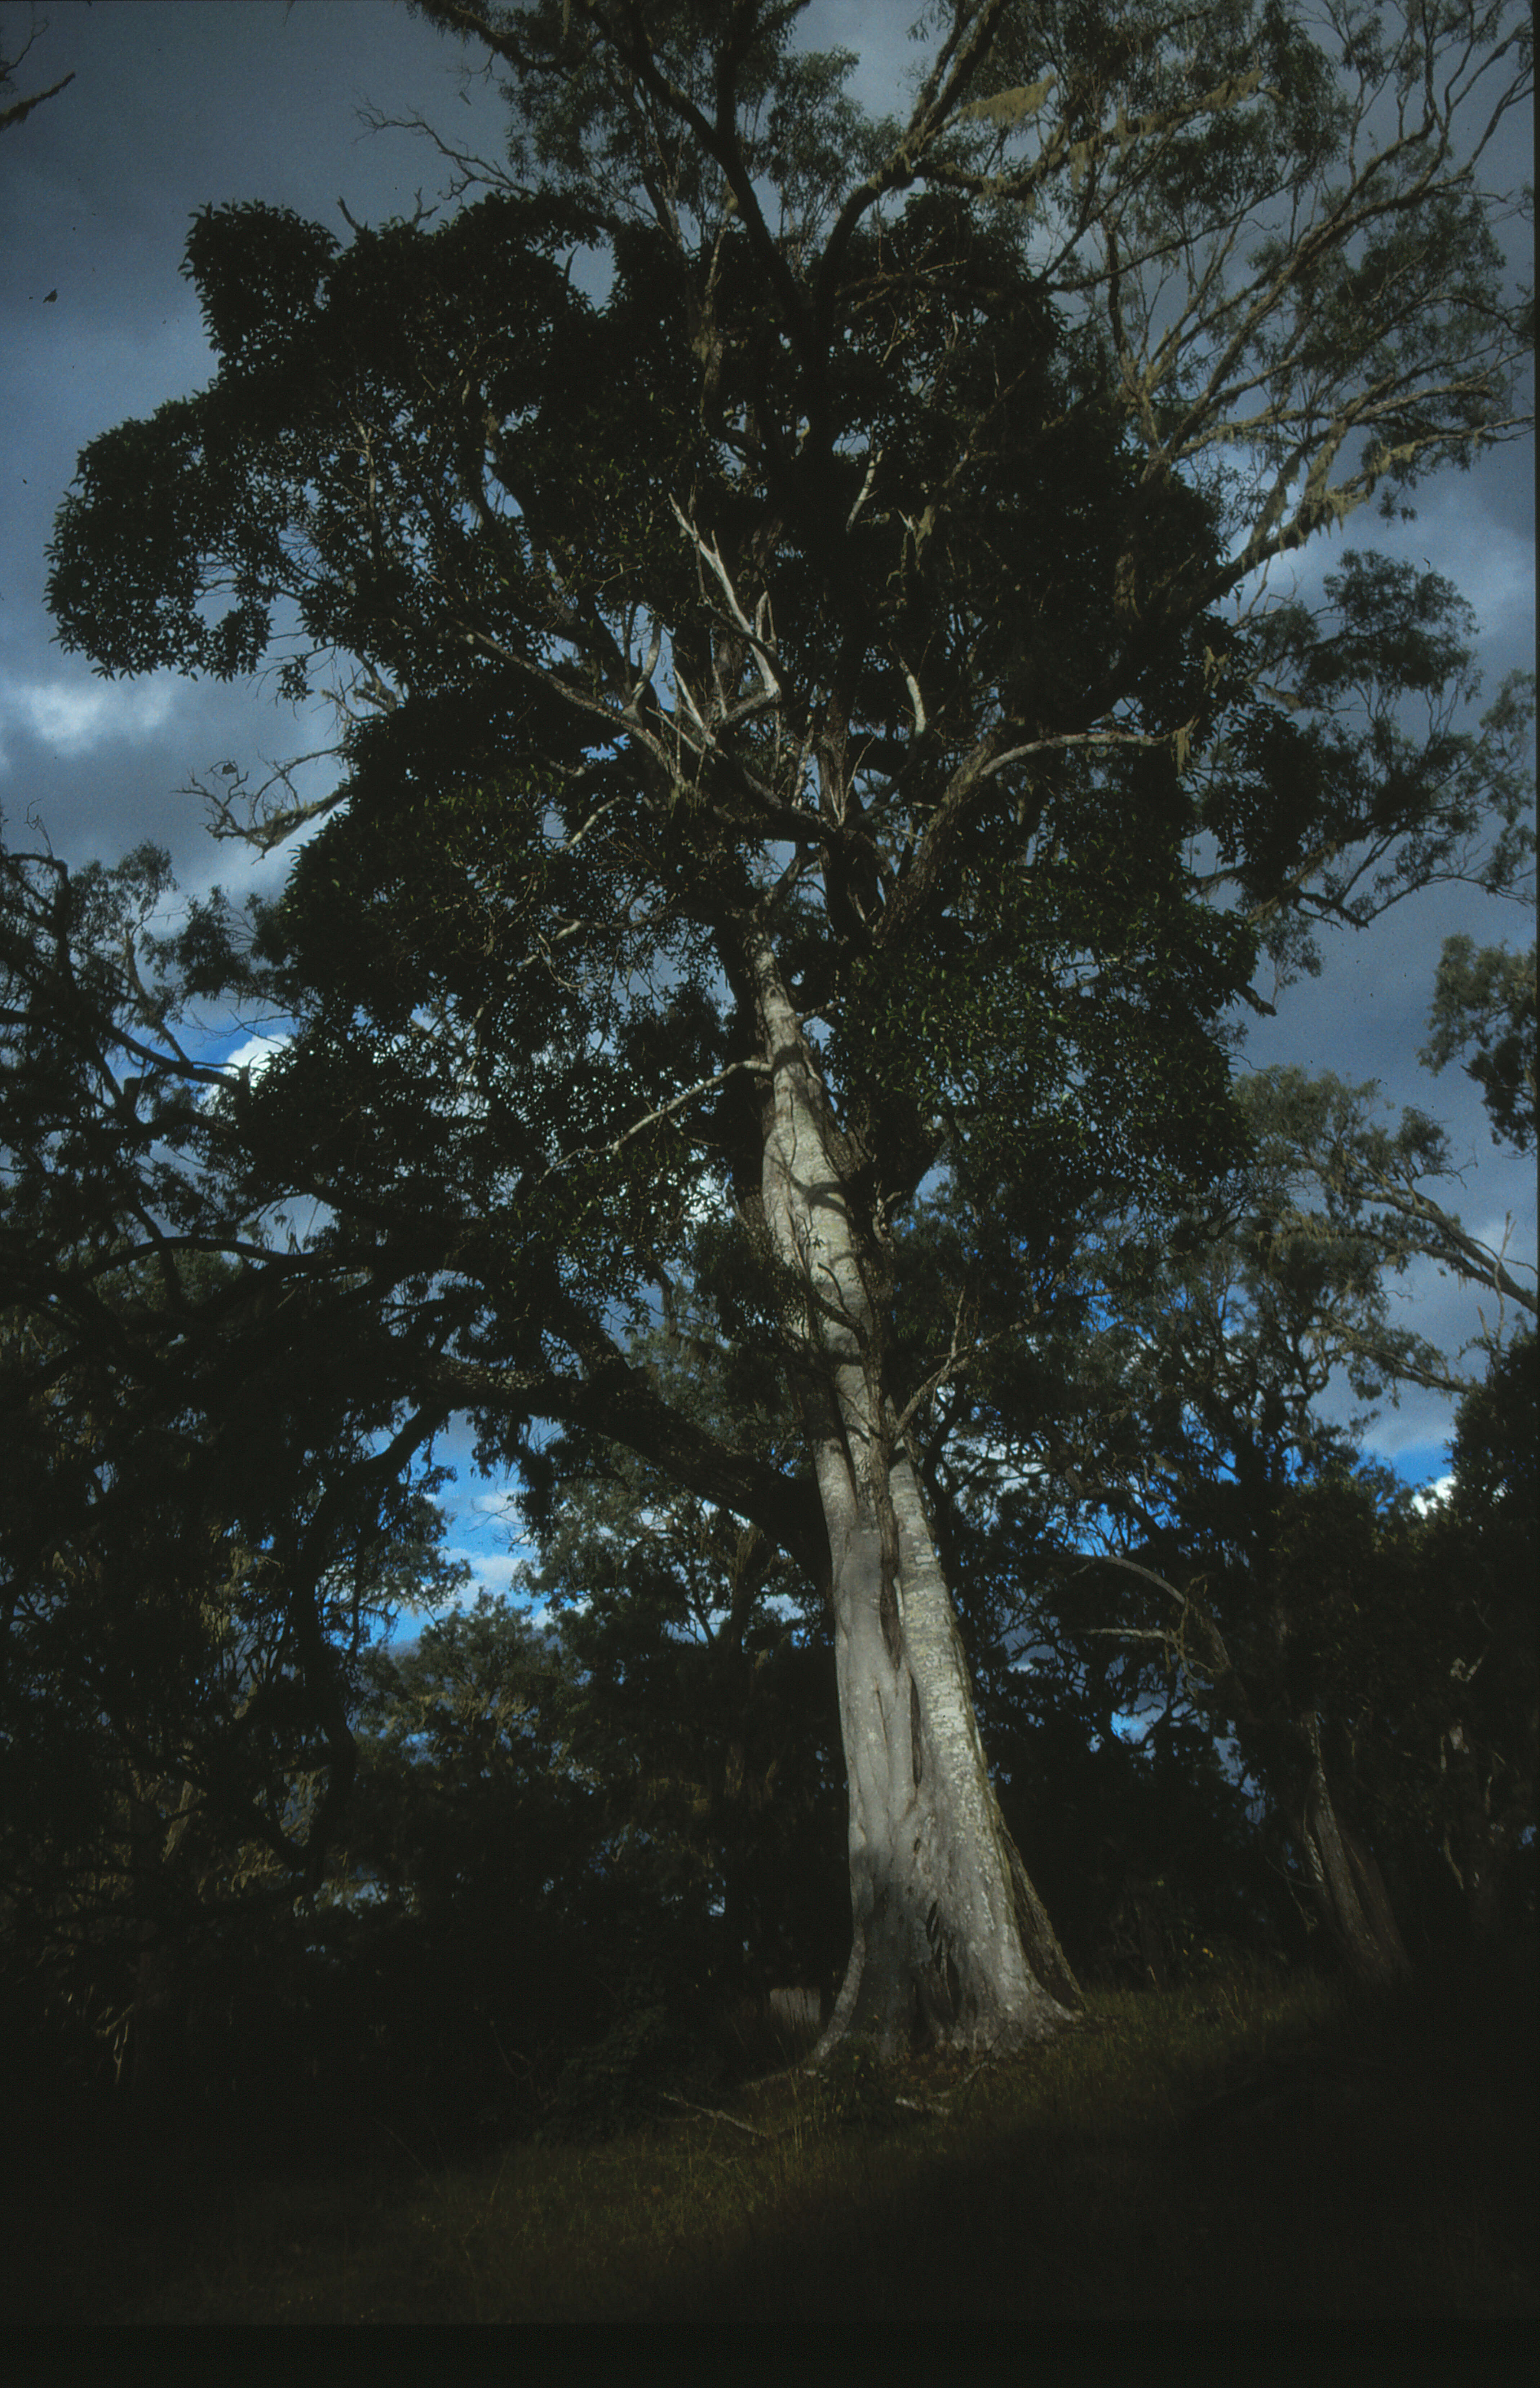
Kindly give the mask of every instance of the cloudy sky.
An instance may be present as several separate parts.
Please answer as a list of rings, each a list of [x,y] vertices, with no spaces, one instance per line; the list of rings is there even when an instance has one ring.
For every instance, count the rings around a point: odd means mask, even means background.
[[[147,838],[170,847],[185,890],[248,876],[239,850],[211,843],[186,782],[222,760],[278,760],[323,742],[268,693],[156,678],[109,685],[57,647],[42,600],[52,517],[82,447],[102,430],[199,387],[210,369],[194,295],[178,273],[190,216],[204,203],[259,198],[285,204],[346,235],[339,201],[362,222],[403,213],[443,191],[447,171],[431,143],[404,130],[367,131],[359,112],[426,117],[453,146],[500,157],[503,109],[480,61],[387,0],[59,0],[34,8],[0,4],[0,51],[9,59],[36,33],[10,97],[74,77],[66,89],[0,136],[0,808],[11,845],[28,845],[34,819],[64,858],[116,857]],[[1332,946],[1322,979],[1291,990],[1248,1047],[1254,1061],[1292,1061],[1381,1083],[1389,1109],[1414,1102],[1442,1119],[1469,1174],[1453,1198],[1474,1231],[1496,1242],[1512,1218],[1511,1257],[1534,1263],[1534,1172],[1493,1147],[1474,1092],[1457,1067],[1432,1080],[1417,1062],[1442,937],[1458,928],[1485,943],[1527,941],[1530,916],[1462,890],[1416,897],[1372,931]],[[1478,614],[1488,687],[1534,657],[1534,457],[1524,441],[1426,490],[1414,524],[1349,534],[1431,565],[1455,581]],[[894,105],[916,55],[905,38],[913,0],[815,0],[804,21],[816,46],[837,41],[860,54],[855,89],[870,105]],[[1411,1393],[1377,1428],[1372,1445],[1418,1481],[1441,1472],[1449,1405]],[[462,1475],[455,1530],[487,1581],[507,1580],[500,1496]],[[1428,1272],[1406,1282],[1423,1332],[1457,1344],[1477,1326],[1473,1297]],[[1331,565],[1326,551],[1300,574],[1305,594]]]

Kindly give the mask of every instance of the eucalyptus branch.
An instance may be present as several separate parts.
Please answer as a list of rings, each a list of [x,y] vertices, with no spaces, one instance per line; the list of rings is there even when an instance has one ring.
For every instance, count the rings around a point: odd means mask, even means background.
[[[740,1074],[772,1076],[770,1064],[753,1057],[729,1063],[720,1070],[698,1081],[669,1100],[631,1124],[606,1145],[578,1148],[564,1155],[546,1171],[542,1183],[586,1160],[616,1159],[627,1145],[651,1128],[657,1126],[729,1080]]]
[[[1175,732],[1150,733],[1116,729],[1076,730],[1012,743],[1010,729],[999,728],[988,732],[955,769],[927,826],[909,869],[878,916],[874,935],[877,944],[897,942],[923,913],[949,850],[992,780],[1001,770],[1039,755],[1083,749],[1102,750],[1174,748],[1181,755],[1193,724]]]
[[[1540,1302],[1534,1290],[1515,1280],[1505,1264],[1502,1254],[1463,1227],[1459,1220],[1406,1180],[1370,1170],[1363,1182],[1368,1197],[1422,1232],[1417,1241],[1400,1243],[1370,1221],[1358,1222],[1359,1230],[1404,1259],[1419,1253],[1445,1260],[1467,1280],[1490,1284],[1503,1299],[1512,1301],[1533,1316],[1540,1315]]]
[[[217,839],[235,839],[254,846],[260,854],[268,854],[302,827],[329,815],[347,800],[345,784],[313,799],[300,798],[294,791],[294,774],[309,763],[335,758],[338,749],[330,747],[306,752],[271,768],[268,778],[254,789],[249,787],[247,774],[229,762],[215,768],[226,785],[221,790],[194,778],[179,793],[199,797],[208,811],[210,832]],[[272,790],[282,786],[289,802],[276,807],[270,802]],[[237,805],[247,811],[245,822],[236,819]]]
[[[767,640],[763,632],[770,617],[768,591],[760,596],[752,622],[744,609],[717,542],[707,541],[671,495],[670,506],[679,524],[702,563],[709,569],[725,594],[731,621],[753,654],[759,673],[764,699],[778,703],[783,701],[783,692],[775,663],[774,639]],[[738,715],[759,707],[740,706]]]
[[[1158,1643],[1173,1656],[1189,1688],[1199,1688],[1196,1678],[1206,1677],[1211,1687],[1235,1673],[1214,1612],[1192,1591],[1183,1593],[1155,1570],[1104,1548],[1089,1556],[1075,1572],[1083,1575],[1098,1563],[1114,1566],[1142,1580],[1175,1602],[1180,1614],[1175,1627],[1146,1629],[1119,1627],[1088,1629],[1092,1637]],[[1188,1646],[1189,1623],[1197,1625],[1209,1649],[1207,1659],[1198,1659]]]

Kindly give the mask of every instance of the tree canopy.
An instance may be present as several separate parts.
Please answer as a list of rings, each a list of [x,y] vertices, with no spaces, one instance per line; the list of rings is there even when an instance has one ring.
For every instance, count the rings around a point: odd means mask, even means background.
[[[302,831],[284,895],[243,918],[217,899],[156,949],[158,1003],[219,993],[287,1023],[284,1052],[210,1107],[223,1144],[196,1224],[146,1195],[133,1243],[176,1277],[210,1243],[324,1339],[343,1414],[402,1458],[456,1411],[539,1492],[551,1426],[607,1439],[766,1537],[830,1604],[848,1781],[855,1948],[833,2028],[984,2041],[1057,2028],[1077,1991],[989,1787],[914,1428],[992,1346],[1093,1304],[1101,1253],[1134,1266],[1248,1150],[1230,1086],[1230,1015],[1268,951],[1279,980],[1309,963],[1316,923],[1358,923],[1440,876],[1510,889],[1529,855],[1523,686],[1478,718],[1468,613],[1446,581],[1363,552],[1342,552],[1317,608],[1274,598],[1263,568],[1517,427],[1522,311],[1507,288],[1486,157],[1530,79],[1527,14],[1484,4],[1403,19],[1217,0],[1198,9],[940,6],[908,119],[870,121],[843,90],[848,60],[794,49],[795,9],[763,1],[481,7],[426,0],[421,14],[486,46],[507,75],[514,130],[507,174],[449,218],[331,234],[265,204],[202,211],[186,248],[218,368],[207,389],[93,442],[57,521],[49,592],[62,639],[108,671],[276,672],[282,694],[330,693],[339,718],[337,785],[315,798],[224,768],[216,815],[267,846]],[[679,1399],[630,1343],[691,1281],[706,1305],[714,1365],[777,1386],[799,1424],[795,1445]]]

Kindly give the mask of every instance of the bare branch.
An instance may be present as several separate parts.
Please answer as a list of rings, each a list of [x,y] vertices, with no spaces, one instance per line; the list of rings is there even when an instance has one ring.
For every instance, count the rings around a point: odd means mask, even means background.
[[[757,1058],[748,1058],[725,1065],[722,1069],[694,1083],[671,1099],[637,1120],[605,1146],[580,1147],[564,1155],[544,1174],[547,1180],[585,1159],[616,1159],[628,1144],[653,1127],[660,1124],[737,1074],[748,1074],[767,1077],[773,1074],[770,1064]]]

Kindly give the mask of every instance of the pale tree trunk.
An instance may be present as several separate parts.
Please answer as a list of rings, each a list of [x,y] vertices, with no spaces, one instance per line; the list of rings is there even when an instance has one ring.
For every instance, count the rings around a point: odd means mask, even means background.
[[[1318,1912],[1354,1975],[1368,1985],[1387,1985],[1406,1976],[1411,1970],[1378,1863],[1352,1829],[1338,1818],[1329,1788],[1320,1750],[1318,1719],[1306,1720],[1314,1763],[1305,1798],[1299,1835]]]
[[[880,1324],[840,1166],[822,1085],[766,938],[751,956],[770,1077],[766,1105],[762,1200],[776,1257],[795,1277],[807,1324],[812,1389],[805,1404],[831,1551],[831,1590],[842,1730],[848,1786],[853,1947],[844,1984],[819,2053],[855,2033],[891,2051],[921,2041],[981,2048],[1047,2037],[1072,2020],[1080,1992],[1005,1827],[989,1783],[954,1613],[910,1461],[893,1435],[893,1414],[882,1384]]]

